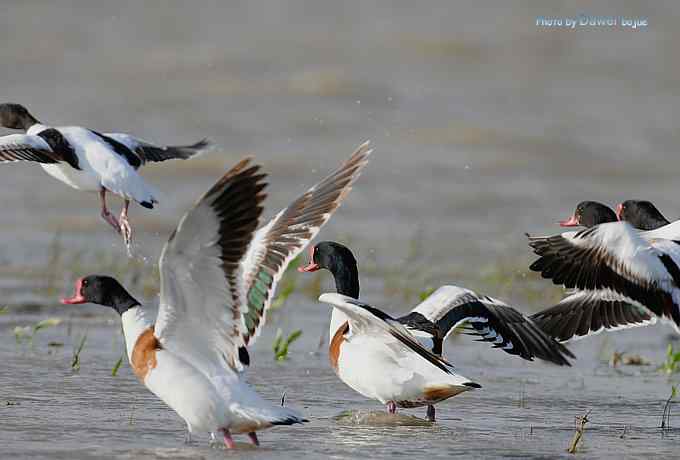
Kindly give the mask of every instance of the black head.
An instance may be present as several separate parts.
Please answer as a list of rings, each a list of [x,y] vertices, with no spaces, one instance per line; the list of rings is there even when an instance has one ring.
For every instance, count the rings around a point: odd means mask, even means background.
[[[19,104],[11,103],[0,104],[0,125],[6,128],[22,130],[26,130],[39,121],[31,115],[25,107]]]
[[[328,270],[334,275],[336,283],[336,288],[339,293],[358,299],[359,291],[359,286],[357,262],[351,250],[342,244],[330,241],[325,241],[319,243],[310,249],[310,263],[303,267],[299,267],[297,271],[304,272],[313,272],[322,269]]]
[[[559,222],[560,226],[566,227],[579,226],[583,226],[589,228],[604,223],[613,222],[617,222],[617,217],[613,210],[607,206],[601,203],[593,201],[583,201],[578,204],[573,215],[569,219]]]
[[[117,311],[121,316],[126,310],[141,304],[127,292],[118,281],[111,277],[95,275],[91,275],[77,280],[75,284],[75,293],[72,297],[60,300],[64,304],[72,304],[93,303],[110,307]]]
[[[650,201],[640,200],[627,200],[617,206],[616,213],[619,220],[628,222],[634,227],[643,230],[653,230],[670,223]]]

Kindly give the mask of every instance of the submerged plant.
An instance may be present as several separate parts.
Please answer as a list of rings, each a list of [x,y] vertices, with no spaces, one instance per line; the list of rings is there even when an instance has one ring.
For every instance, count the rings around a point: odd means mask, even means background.
[[[37,333],[41,330],[58,325],[63,321],[58,318],[47,318],[49,319],[42,320],[36,323],[32,326],[17,326],[13,330],[17,344],[24,342],[26,342],[33,345],[34,339]]]
[[[280,361],[287,360],[289,351],[289,346],[295,341],[302,335],[302,331],[298,329],[289,334],[287,338],[283,339],[283,334],[281,329],[278,329],[272,347],[274,354],[275,360]]]
[[[663,429],[670,429],[671,405],[673,401],[677,394],[677,386],[672,384],[671,389],[671,393],[665,403],[661,421],[660,428]]]
[[[77,373],[80,369],[80,354],[83,349],[87,339],[87,332],[84,333],[78,345],[74,350],[73,356],[71,364],[72,370]]]
[[[661,371],[669,375],[678,372],[680,369],[680,351],[674,351],[672,343],[667,346],[666,359],[659,369]]]
[[[124,358],[125,355],[123,353],[118,360],[116,362],[113,368],[112,369],[111,374],[113,377],[117,376],[117,374],[123,362]]]

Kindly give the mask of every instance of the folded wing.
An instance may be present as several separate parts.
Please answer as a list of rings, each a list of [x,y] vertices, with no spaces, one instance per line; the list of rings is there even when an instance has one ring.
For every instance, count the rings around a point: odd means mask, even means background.
[[[411,352],[415,353],[439,369],[450,374],[454,371],[453,365],[440,356],[436,355],[422,346],[400,322],[378,309],[356,299],[336,293],[326,293],[319,296],[319,301],[335,306],[350,318],[350,328],[353,334],[363,333],[376,334],[384,334],[395,339],[404,347]]]

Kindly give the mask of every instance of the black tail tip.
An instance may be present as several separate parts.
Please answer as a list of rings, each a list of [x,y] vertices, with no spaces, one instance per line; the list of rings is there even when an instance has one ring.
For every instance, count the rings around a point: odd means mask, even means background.
[[[482,386],[480,384],[472,382],[466,382],[462,384],[468,387],[478,389],[482,388]]]
[[[149,209],[153,209],[154,207],[153,203],[147,201],[143,201],[143,202],[138,203],[145,208]]]

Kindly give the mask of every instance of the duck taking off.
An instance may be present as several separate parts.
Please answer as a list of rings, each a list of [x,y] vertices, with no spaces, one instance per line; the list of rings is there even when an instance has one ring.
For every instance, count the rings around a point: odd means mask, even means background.
[[[300,196],[260,229],[256,230],[262,211],[265,183],[258,166],[250,166],[248,159],[241,161],[218,181],[181,220],[165,245],[159,262],[161,282],[160,305],[155,324],[147,316],[146,309],[113,278],[93,275],[79,279],[75,285],[75,295],[61,302],[68,304],[94,303],[114,308],[121,317],[129,361],[136,376],[185,421],[189,433],[204,432],[221,434],[227,447],[234,448],[233,433],[248,433],[253,443],[258,444],[256,431],[275,426],[301,423],[307,421],[294,410],[271,404],[258,395],[242,378],[242,370],[251,363],[246,346],[253,342],[266,322],[266,316],[279,280],[291,260],[299,254],[339,207],[367,162],[370,149],[365,143],[336,171]]]
[[[450,397],[479,386],[452,371],[452,366],[441,357],[445,339],[458,327],[465,327],[468,334],[477,336],[479,341],[488,342],[508,353],[530,361],[535,357],[560,365],[569,365],[567,358],[573,356],[571,352],[544,333],[528,318],[513,308],[498,300],[455,286],[442,286],[406,315],[395,318],[358,300],[359,294],[359,279],[356,259],[349,248],[337,242],[324,241],[311,248],[309,265],[297,269],[302,272],[312,272],[322,269],[329,270],[334,278],[338,295],[324,294],[320,300],[335,306],[331,314],[329,356],[332,367],[342,381],[359,393],[388,405],[388,411],[393,412],[399,407],[428,406],[427,415],[429,420],[435,421],[434,404]],[[395,348],[395,340],[400,343]]]
[[[188,159],[207,149],[211,144],[206,140],[184,146],[158,146],[123,133],[100,133],[80,126],[51,127],[40,122],[22,105],[4,102],[0,107],[0,126],[11,129],[24,130],[25,134],[13,134],[0,137],[0,162],[31,161],[39,163],[49,175],[78,190],[100,193],[101,217],[121,235],[129,249],[132,232],[128,217],[128,210],[130,201],[134,201],[151,210],[158,201],[155,189],[144,181],[137,171],[146,162],[158,162],[173,159]],[[107,191],[120,196],[125,201],[118,220],[110,211],[106,202]]]

